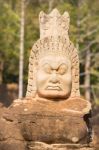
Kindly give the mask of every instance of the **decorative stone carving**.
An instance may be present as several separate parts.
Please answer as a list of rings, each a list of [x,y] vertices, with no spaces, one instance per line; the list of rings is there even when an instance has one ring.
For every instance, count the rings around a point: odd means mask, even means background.
[[[37,89],[35,81],[36,81],[36,61],[37,63],[40,59],[41,58],[46,56],[48,57],[54,55],[54,57],[61,56],[67,58],[71,61],[72,80],[71,97],[78,96],[80,96],[79,89],[79,62],[77,50],[69,39],[68,33],[69,25],[70,17],[69,19],[69,14],[66,12],[61,16],[58,11],[59,10],[55,9],[48,15],[47,15],[42,12],[41,11],[39,19],[40,21],[40,38],[34,45],[31,51],[29,62],[29,76],[27,92],[27,96],[34,97],[35,97],[36,91]]]
[[[16,100],[1,117],[0,126],[1,127],[0,134],[0,148],[4,150],[4,146],[9,148],[7,150],[12,150],[16,144],[20,147],[16,150],[37,150],[41,149],[44,150],[49,149],[54,150],[58,150],[62,149],[66,150],[79,149],[83,150],[84,147],[89,150],[91,148],[87,148],[86,145],[88,146],[91,140],[91,133],[90,118],[91,104],[86,100],[80,97],[79,86],[79,62],[77,50],[69,39],[68,33],[69,27],[70,18],[68,13],[66,12],[61,16],[57,9],[55,9],[48,15],[44,14],[46,13],[41,12],[39,17],[40,23],[40,38],[34,45],[31,51],[29,62],[29,74],[27,90],[26,97],[22,100]],[[13,134],[14,130],[17,134]],[[5,129],[2,132],[2,127]],[[5,137],[7,133],[8,137]],[[7,128],[9,131],[8,133]]]

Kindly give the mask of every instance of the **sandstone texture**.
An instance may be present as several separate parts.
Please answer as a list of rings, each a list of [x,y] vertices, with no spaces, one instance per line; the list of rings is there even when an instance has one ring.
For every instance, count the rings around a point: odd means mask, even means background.
[[[62,150],[69,149],[79,149],[83,150],[83,147],[87,145],[86,144],[88,140],[88,135],[86,134],[88,129],[87,122],[88,121],[84,119],[85,114],[80,111],[81,110],[86,107],[86,102],[82,99],[77,99],[77,97],[75,101],[75,99],[71,99],[66,101],[58,101],[58,102],[42,100],[32,101],[28,99],[28,100],[15,101],[9,108],[5,110],[0,119],[0,150],[10,150],[14,149],[18,150],[33,149],[33,150],[46,149],[54,150],[54,149],[58,150],[64,149]],[[80,103],[82,103],[81,108],[79,106]]]

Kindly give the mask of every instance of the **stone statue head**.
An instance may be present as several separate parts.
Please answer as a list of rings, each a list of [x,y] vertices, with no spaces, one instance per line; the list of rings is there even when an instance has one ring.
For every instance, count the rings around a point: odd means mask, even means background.
[[[30,97],[36,97],[36,94],[37,95],[42,98],[55,99],[66,99],[70,97],[80,96],[79,95],[79,64],[77,50],[69,39],[68,32],[70,19],[69,18],[69,14],[66,12],[61,16],[56,8],[48,15],[44,14],[46,13],[41,12],[40,15],[40,38],[34,45],[31,51],[29,62],[29,74],[27,92],[27,96]]]

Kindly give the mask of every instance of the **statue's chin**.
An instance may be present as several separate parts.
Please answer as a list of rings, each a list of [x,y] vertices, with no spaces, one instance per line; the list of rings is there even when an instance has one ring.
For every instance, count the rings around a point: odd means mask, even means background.
[[[67,93],[62,91],[54,90],[48,90],[44,91],[38,92],[38,96],[42,98],[51,99],[55,99],[56,100],[60,99],[64,100],[68,98],[69,98],[70,94],[70,92]]]

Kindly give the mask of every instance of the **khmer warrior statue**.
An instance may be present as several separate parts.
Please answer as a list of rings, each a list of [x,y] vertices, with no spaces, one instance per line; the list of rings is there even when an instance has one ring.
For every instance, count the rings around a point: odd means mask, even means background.
[[[79,88],[79,60],[77,50],[72,43],[69,38],[68,32],[69,28],[70,18],[68,12],[66,12],[61,16],[57,9],[55,9],[48,15],[43,12],[41,12],[39,16],[40,28],[40,39],[34,44],[32,49],[29,60],[29,73],[27,90],[26,97],[22,100],[16,100],[8,109],[1,118],[1,128],[5,127],[5,130],[0,131],[0,147],[6,147],[10,150],[14,149],[21,150],[25,150],[26,148],[30,150],[43,150],[48,148],[52,150],[56,149],[57,150],[61,148],[65,150],[74,149],[80,149],[91,141],[91,133],[90,118],[91,104],[86,99],[81,98]]]

